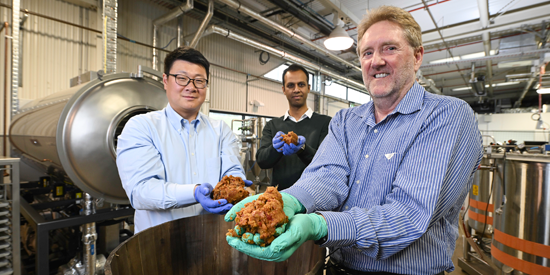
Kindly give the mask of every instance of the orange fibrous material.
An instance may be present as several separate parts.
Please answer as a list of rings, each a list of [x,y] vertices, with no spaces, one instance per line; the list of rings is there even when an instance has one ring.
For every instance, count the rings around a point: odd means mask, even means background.
[[[292,143],[296,145],[298,145],[298,138],[297,134],[292,131],[291,131],[287,133],[289,134],[283,135],[282,136],[282,140],[286,143],[290,145],[290,143]]]
[[[268,246],[275,238],[276,228],[288,222],[288,218],[283,210],[283,202],[282,197],[275,187],[268,187],[266,192],[259,196],[257,200],[245,204],[245,207],[240,210],[235,218],[236,226],[240,227],[242,231],[254,234],[258,233],[260,234],[260,238],[263,242],[260,246]],[[228,236],[239,237],[235,230],[231,229],[227,234]],[[253,241],[248,242],[253,243]]]
[[[249,192],[245,190],[245,184],[243,180],[239,177],[235,177],[230,175],[231,176],[224,176],[221,181],[217,184],[212,193],[213,199],[217,200],[222,199],[226,199],[228,203],[235,204],[239,202],[245,198],[249,196]]]

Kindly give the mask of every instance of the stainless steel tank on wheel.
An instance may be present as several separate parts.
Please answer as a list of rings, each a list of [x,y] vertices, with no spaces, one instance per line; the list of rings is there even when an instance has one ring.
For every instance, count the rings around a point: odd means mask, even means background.
[[[10,129],[10,140],[15,149],[20,152],[25,160],[36,163],[45,168],[51,166],[64,170],[74,184],[97,199],[103,199],[108,202],[124,204],[129,201],[122,187],[115,162],[117,137],[130,117],[147,112],[164,108],[167,104],[167,99],[161,82],[142,76],[140,67],[140,73],[134,74],[125,73],[106,75],[94,80],[29,103],[13,117]]]
[[[495,184],[495,203],[494,232],[491,250],[493,262],[504,271],[515,275],[522,274],[550,274],[550,155],[509,153],[502,158],[498,168],[504,176],[502,184]]]

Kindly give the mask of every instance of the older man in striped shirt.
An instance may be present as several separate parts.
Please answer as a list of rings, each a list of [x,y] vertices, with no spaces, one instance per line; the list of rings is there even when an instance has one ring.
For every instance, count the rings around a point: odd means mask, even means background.
[[[342,110],[331,120],[328,134],[311,163],[296,184],[282,193],[287,214],[290,219],[285,232],[266,248],[244,243],[246,233],[241,239],[228,237],[228,243],[242,252],[261,259],[275,261],[285,260],[305,241],[314,240],[322,246],[329,247],[332,253],[327,274],[443,274],[455,269],[451,259],[458,234],[458,213],[472,183],[472,177],[482,157],[482,141],[474,113],[467,103],[456,98],[430,94],[415,81],[415,74],[422,62],[424,51],[422,45],[420,27],[409,13],[399,8],[383,6],[368,13],[359,26],[358,51],[361,63],[364,83],[372,98],[372,102],[353,108]],[[226,216],[226,220],[233,220],[236,211],[243,205],[235,205]]]

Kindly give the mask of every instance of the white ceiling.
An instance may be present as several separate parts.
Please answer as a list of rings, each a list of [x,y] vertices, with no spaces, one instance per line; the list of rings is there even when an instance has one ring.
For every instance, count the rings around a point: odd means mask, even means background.
[[[487,45],[501,57],[508,52],[500,50],[503,39],[519,39],[521,33],[534,33],[541,37],[543,19],[550,23],[550,1],[532,0],[426,0],[429,11],[425,9],[421,0],[408,1],[401,0],[284,0],[292,3],[332,26],[333,10],[338,10],[340,17],[344,16],[349,18],[347,28],[351,38],[357,39],[356,25],[361,19],[367,10],[383,5],[390,5],[400,7],[410,12],[419,24],[423,32],[422,37],[425,49],[424,63],[421,69],[424,76],[434,81],[436,87],[446,95],[457,96],[472,103],[480,100],[470,90],[452,91],[455,89],[467,86],[471,75],[472,62],[464,62],[456,64],[441,64],[437,66],[429,63],[440,59],[460,56],[463,60],[472,54],[485,52],[483,33],[489,34],[490,39]],[[532,65],[522,65],[505,69],[498,63],[522,60],[538,60],[540,55],[494,59],[491,64],[492,76],[486,66],[490,65],[484,60],[474,60],[475,76],[485,75],[487,85],[490,78],[494,84],[508,81],[506,75],[530,72]],[[520,97],[527,83],[528,76],[517,84],[494,87],[483,100],[507,99],[513,103]],[[285,13],[269,19],[285,23],[293,20],[290,27],[302,36],[310,38],[321,46],[325,36],[306,24]],[[240,0],[259,12],[276,7],[270,0]],[[495,21],[483,28],[480,18],[480,5],[488,5],[489,19]],[[347,60],[359,65],[356,55],[352,52],[335,53]],[[537,95],[534,88],[538,81],[538,77],[526,95],[526,100]],[[431,12],[444,39],[442,39],[428,12]],[[550,84],[550,76],[544,76],[544,80]],[[525,51],[528,48],[518,48],[516,52]],[[444,41],[450,47],[448,51]]]

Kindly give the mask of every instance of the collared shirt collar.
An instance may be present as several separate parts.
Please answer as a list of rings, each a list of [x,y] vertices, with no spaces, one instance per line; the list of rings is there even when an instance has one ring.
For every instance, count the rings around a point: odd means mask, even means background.
[[[301,118],[297,119],[296,122],[298,122],[307,117],[307,118],[311,118],[313,114],[313,110],[308,107],[308,110],[303,114]],[[288,109],[283,118],[283,121],[290,117],[289,112],[289,110]]]
[[[423,104],[426,91],[422,86],[415,81],[413,85],[403,98],[398,105],[388,116],[392,115],[396,113],[406,114],[410,114],[419,110],[420,110]],[[374,103],[371,99],[371,101],[357,108],[354,108],[353,112],[357,115],[364,118],[368,124],[372,126],[376,124],[374,116]]]
[[[197,115],[196,119],[190,122],[182,117],[171,107],[169,103],[168,103],[165,109],[165,112],[169,122],[174,128],[175,129],[179,131],[180,130],[185,127],[185,123],[189,123],[194,125],[196,127],[203,118],[202,119],[202,114],[200,111]]]

